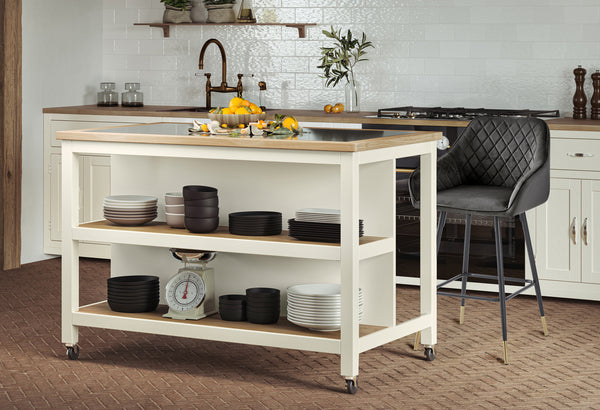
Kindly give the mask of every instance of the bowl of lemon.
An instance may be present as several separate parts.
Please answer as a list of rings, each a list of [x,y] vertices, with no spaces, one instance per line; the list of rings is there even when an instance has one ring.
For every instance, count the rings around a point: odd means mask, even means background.
[[[208,113],[210,121],[218,121],[221,127],[234,128],[245,128],[250,122],[257,122],[266,118],[266,115],[259,106],[254,103],[239,97],[233,97],[229,102],[229,106],[224,108],[218,107],[212,110]]]

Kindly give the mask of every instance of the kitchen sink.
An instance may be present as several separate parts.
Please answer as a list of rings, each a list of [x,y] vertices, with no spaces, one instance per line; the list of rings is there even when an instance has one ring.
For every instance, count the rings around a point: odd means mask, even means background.
[[[207,108],[201,107],[180,107],[178,108],[168,109],[164,109],[158,111],[169,112],[208,112]]]

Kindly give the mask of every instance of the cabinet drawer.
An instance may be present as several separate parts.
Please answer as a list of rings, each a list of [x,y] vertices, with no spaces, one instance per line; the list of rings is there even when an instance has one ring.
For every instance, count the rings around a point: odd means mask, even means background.
[[[550,164],[552,169],[567,169],[593,171],[600,171],[600,140],[585,140],[569,139],[551,138],[551,162]]]

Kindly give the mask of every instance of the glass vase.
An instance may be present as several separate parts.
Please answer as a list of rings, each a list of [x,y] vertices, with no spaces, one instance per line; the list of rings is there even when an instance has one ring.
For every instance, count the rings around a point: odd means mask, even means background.
[[[361,94],[360,85],[358,81],[349,79],[345,86],[345,111],[350,112],[355,112],[360,111],[360,100]]]

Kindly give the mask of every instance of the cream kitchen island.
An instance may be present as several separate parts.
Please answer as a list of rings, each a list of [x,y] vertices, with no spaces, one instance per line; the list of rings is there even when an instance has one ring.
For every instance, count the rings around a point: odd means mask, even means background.
[[[356,392],[360,353],[421,330],[426,358],[433,361],[436,341],[436,257],[435,246],[436,210],[436,143],[442,133],[401,131],[308,129],[296,139],[188,135],[189,124],[158,123],[91,130],[57,132],[62,144],[62,336],[70,359],[78,358],[78,327],[85,326],[340,354],[341,372],[349,392]],[[84,307],[79,304],[79,243],[95,241],[111,243],[111,275],[152,274],[161,279],[161,303],[164,303],[164,284],[176,270],[167,248],[180,248],[217,251],[215,262],[215,294],[242,293],[246,287],[263,286],[279,288],[282,292],[282,316],[277,324],[269,325],[222,321],[217,314],[198,321],[163,319],[164,305],[155,312],[135,314],[112,312],[104,300]],[[105,220],[79,223],[79,171],[84,155],[112,155],[112,194],[141,194],[158,196],[160,204],[165,193],[179,190],[188,183],[218,187],[221,225],[213,234],[194,234],[182,229],[174,229],[159,221],[136,227],[117,226]],[[395,158],[420,155],[423,172],[421,222],[420,315],[402,323],[396,321],[395,263]],[[341,244],[302,241],[289,237],[284,230],[281,235],[259,237],[231,235],[227,228],[227,213],[244,210],[275,210],[283,213],[283,224],[298,208],[339,208],[341,212]],[[339,283],[341,287],[341,330],[333,332],[319,332],[290,324],[285,317],[285,288],[295,284],[316,282]],[[359,325],[359,287],[364,294],[364,317]],[[358,218],[364,220],[365,236],[359,238]]]

